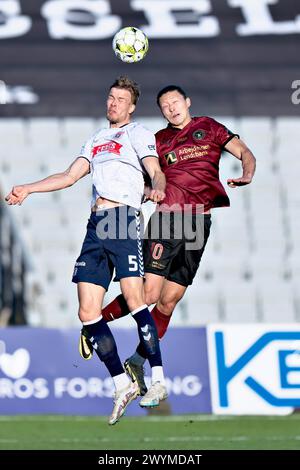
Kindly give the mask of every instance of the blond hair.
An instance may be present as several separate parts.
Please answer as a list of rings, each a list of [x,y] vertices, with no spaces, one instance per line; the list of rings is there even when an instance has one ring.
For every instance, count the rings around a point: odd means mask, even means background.
[[[113,88],[119,88],[128,90],[130,92],[133,104],[136,105],[140,95],[140,88],[138,84],[127,76],[124,75],[117,78],[113,84],[111,85],[110,90]]]

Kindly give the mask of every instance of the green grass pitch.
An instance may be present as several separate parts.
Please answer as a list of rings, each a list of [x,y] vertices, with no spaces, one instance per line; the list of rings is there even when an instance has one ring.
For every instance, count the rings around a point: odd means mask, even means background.
[[[259,417],[255,416],[247,417],[222,417],[203,415],[153,416],[133,418],[124,416],[115,426],[108,426],[106,417],[58,416],[0,416],[0,450],[122,450],[222,450],[272,450],[276,449],[289,450],[300,450],[300,414],[296,414],[286,417]]]

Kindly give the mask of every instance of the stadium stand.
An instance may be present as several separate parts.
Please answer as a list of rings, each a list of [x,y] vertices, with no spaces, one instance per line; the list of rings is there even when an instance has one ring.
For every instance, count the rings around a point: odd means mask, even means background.
[[[292,322],[300,319],[300,302],[298,288],[300,275],[299,224],[300,197],[296,186],[300,162],[294,158],[297,153],[300,118],[278,118],[250,117],[244,118],[216,117],[233,131],[238,132],[253,151],[257,159],[257,170],[254,181],[249,187],[227,190],[231,200],[231,209],[214,209],[211,235],[196,279],[174,314],[173,325],[195,326],[211,322]],[[8,211],[2,203],[1,210],[2,290],[7,287],[3,281],[3,270],[5,241],[3,235],[8,225],[18,241],[19,256],[12,269],[21,271],[26,268],[24,300],[28,323],[35,326],[60,327],[78,326],[76,288],[70,281],[75,258],[79,253],[88,217],[91,186],[88,176],[71,188],[58,192],[31,196],[22,207],[11,207]],[[92,119],[68,118],[17,119],[1,119],[0,132],[0,186],[3,194],[7,194],[14,184],[40,179],[51,173],[62,171],[75,159],[87,137],[106,122]],[[240,162],[225,152],[220,167],[221,179],[226,186],[226,178],[240,175]],[[161,119],[150,118],[138,119],[154,132],[165,124]],[[112,299],[119,291],[118,284],[113,283],[108,294],[107,300]],[[146,220],[150,216],[154,204],[146,203],[144,210]],[[132,322],[125,318],[118,321],[118,327],[132,326]]]

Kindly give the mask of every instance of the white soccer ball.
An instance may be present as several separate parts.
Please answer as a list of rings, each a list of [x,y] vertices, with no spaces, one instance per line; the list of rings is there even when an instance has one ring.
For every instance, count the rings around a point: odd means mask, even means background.
[[[125,27],[116,33],[113,39],[112,46],[115,53],[118,58],[124,62],[131,63],[137,62],[143,59],[148,51],[149,45],[147,36],[139,29],[132,27]]]

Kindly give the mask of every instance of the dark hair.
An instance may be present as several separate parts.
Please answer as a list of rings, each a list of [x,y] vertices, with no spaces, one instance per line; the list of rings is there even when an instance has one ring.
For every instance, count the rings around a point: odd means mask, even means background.
[[[133,104],[136,105],[140,95],[140,88],[138,84],[127,76],[124,75],[117,78],[113,84],[111,85],[110,90],[113,88],[119,88],[128,90],[131,94]]]
[[[160,108],[160,104],[159,101],[161,97],[162,96],[167,93],[169,92],[176,91],[181,94],[186,100],[187,96],[185,92],[180,86],[174,85],[169,85],[165,87],[158,92],[156,102],[157,100],[157,104]]]

